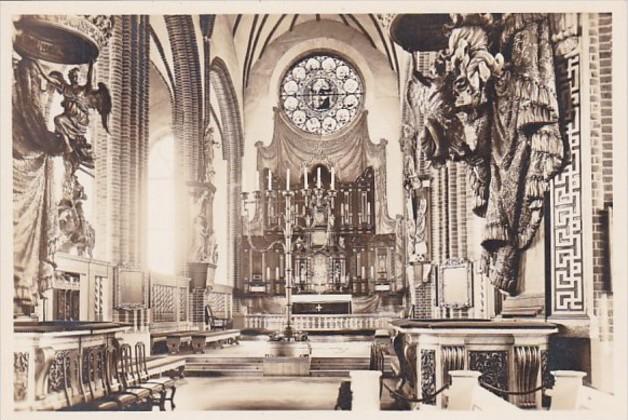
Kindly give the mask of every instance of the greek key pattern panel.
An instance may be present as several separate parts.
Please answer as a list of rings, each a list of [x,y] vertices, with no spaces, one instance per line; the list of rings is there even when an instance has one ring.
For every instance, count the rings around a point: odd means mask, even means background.
[[[481,372],[481,381],[494,387],[506,390],[508,387],[508,357],[506,351],[468,351],[469,359],[469,370],[472,370]]]
[[[14,401],[22,401],[26,399],[28,387],[29,358],[29,353],[25,352],[14,352]]]
[[[421,388],[422,396],[425,400],[424,403],[434,405],[436,402],[435,397],[425,399],[428,396],[435,393],[436,389],[436,371],[435,350],[421,350]]]
[[[558,86],[560,97],[562,114],[561,123],[567,141],[569,161],[567,166],[554,180],[550,188],[551,204],[550,208],[552,225],[551,232],[552,259],[551,263],[552,305],[552,314],[580,315],[585,313],[584,298],[583,263],[583,239],[581,194],[582,176],[581,166],[580,83],[580,55],[576,54],[569,57],[561,57],[556,59]]]

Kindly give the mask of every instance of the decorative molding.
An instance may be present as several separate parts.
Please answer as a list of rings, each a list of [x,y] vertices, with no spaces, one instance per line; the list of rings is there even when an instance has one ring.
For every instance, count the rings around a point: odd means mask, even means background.
[[[472,263],[465,259],[456,258],[452,259],[449,259],[439,266],[438,275],[438,306],[447,308],[458,309],[465,309],[473,306],[473,272]],[[462,281],[460,278],[451,279],[447,279],[447,272],[452,270],[464,271],[466,283],[465,285],[452,285],[466,290],[466,296],[462,300],[454,302],[447,301],[445,294],[447,286],[446,283]]]
[[[541,375],[543,386],[547,388],[552,388],[554,384],[554,378],[550,371],[549,360],[549,352],[546,350],[540,350],[541,370]]]
[[[469,370],[479,371],[482,373],[481,380],[490,385],[502,389],[508,389],[508,353],[505,351],[468,351],[468,366]]]
[[[420,382],[422,398],[426,398],[428,395],[436,393],[436,354],[435,350],[431,350],[421,349],[421,384]],[[424,404],[436,405],[436,401],[435,396],[431,398],[425,399]]]
[[[29,385],[28,381],[29,375],[29,352],[14,352],[14,379],[13,383],[14,393],[14,401],[22,401],[26,399]]]
[[[568,57],[556,57],[557,82],[561,109],[561,125],[567,140],[571,158],[567,166],[553,181],[550,188],[551,246],[552,253],[551,264],[551,286],[552,294],[551,315],[576,315],[581,316],[585,314],[583,240],[582,210],[581,133],[580,55],[576,54]]]
[[[443,377],[442,381],[443,385],[450,382],[450,377],[448,372],[452,370],[464,370],[464,346],[442,346],[442,357]]]
[[[551,39],[555,46],[555,54],[559,56],[564,56],[575,50],[578,46],[578,37],[580,33],[579,13],[558,13],[554,14],[551,14],[551,26],[552,32]]]
[[[541,365],[541,354],[538,346],[515,346],[514,348],[516,389],[519,391],[526,391],[536,388],[539,377],[539,372]],[[531,394],[517,395],[513,396],[512,402],[521,408],[535,408],[537,405],[536,399],[537,393],[529,393]]]
[[[56,392],[62,392],[65,388],[65,380],[69,375],[69,368],[64,373],[64,359],[69,356],[69,350],[62,351],[57,351],[54,355],[52,362],[49,369],[48,376],[48,382],[47,393]]]

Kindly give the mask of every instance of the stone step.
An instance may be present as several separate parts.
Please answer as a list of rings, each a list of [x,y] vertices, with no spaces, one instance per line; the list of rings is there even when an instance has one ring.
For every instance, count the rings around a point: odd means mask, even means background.
[[[186,375],[189,376],[216,377],[259,377],[263,376],[263,370],[244,370],[240,371],[234,370],[224,370],[220,371],[214,370],[201,370],[197,369],[189,370],[186,367]]]

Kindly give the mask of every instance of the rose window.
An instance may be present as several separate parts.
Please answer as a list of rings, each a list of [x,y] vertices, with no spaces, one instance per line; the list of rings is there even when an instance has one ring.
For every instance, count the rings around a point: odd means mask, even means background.
[[[282,80],[280,91],[280,101],[283,110],[294,125],[301,130],[311,134],[322,135],[328,135],[334,133],[351,123],[362,108],[364,95],[364,84],[358,73],[352,65],[340,58],[330,55],[318,54],[301,59],[289,69]]]

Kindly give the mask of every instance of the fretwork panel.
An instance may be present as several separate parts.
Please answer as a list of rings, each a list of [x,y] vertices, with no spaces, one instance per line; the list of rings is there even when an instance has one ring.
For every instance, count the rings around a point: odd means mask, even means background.
[[[562,105],[562,126],[568,142],[569,152],[569,161],[567,166],[554,180],[550,188],[551,203],[550,208],[552,229],[551,238],[552,259],[551,263],[552,315],[580,315],[585,313],[582,242],[583,238],[582,217],[582,193],[580,99],[580,68],[579,53],[568,57],[557,58],[557,76]]]
[[[153,285],[152,290],[152,300],[153,320],[156,322],[161,322],[176,321],[176,303],[175,299],[176,287],[172,286],[158,285]]]

